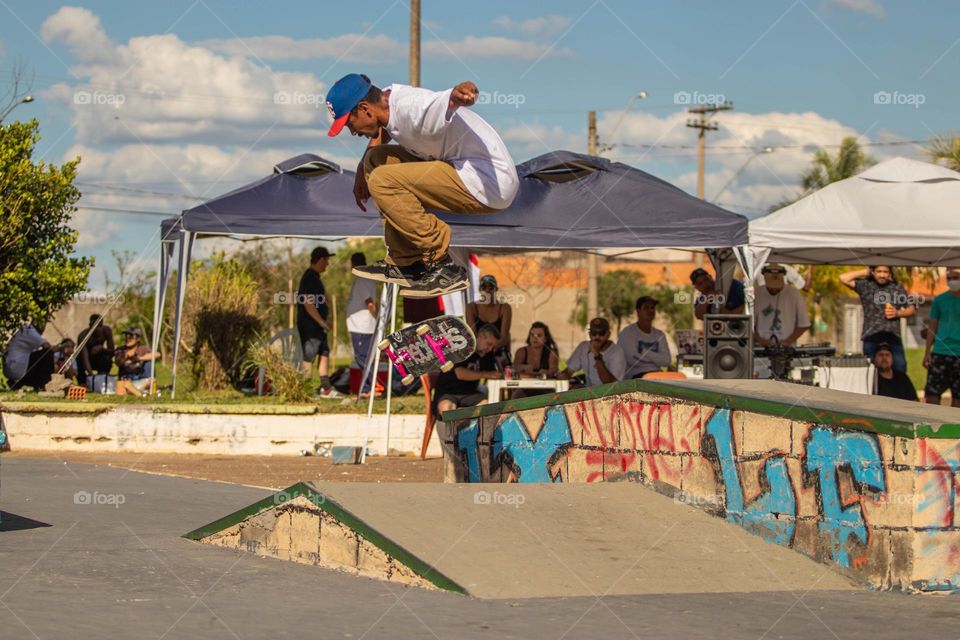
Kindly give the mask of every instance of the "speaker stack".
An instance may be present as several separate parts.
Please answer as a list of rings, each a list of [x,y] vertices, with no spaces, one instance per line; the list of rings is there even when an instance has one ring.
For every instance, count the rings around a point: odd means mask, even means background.
[[[707,314],[704,318],[704,379],[753,379],[753,352],[751,315],[742,315]]]

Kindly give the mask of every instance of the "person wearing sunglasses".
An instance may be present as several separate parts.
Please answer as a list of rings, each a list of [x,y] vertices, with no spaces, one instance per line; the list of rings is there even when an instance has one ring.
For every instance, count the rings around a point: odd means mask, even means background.
[[[763,267],[764,286],[756,289],[754,306],[755,312],[755,343],[764,347],[777,345],[792,346],[809,329],[810,325],[806,302],[797,288],[786,284],[785,279],[787,271],[781,264],[771,263]]]
[[[571,379],[579,370],[583,372],[582,385],[590,387],[614,382],[622,379],[626,369],[626,359],[622,347],[610,340],[611,332],[609,321],[601,316],[590,320],[588,333],[589,338],[578,345],[567,362],[567,367],[558,375],[562,379]]]

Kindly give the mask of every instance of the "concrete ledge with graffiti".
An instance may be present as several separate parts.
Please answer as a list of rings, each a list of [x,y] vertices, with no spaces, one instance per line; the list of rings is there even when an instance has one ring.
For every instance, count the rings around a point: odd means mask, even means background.
[[[960,521],[955,514],[960,483],[960,410],[769,381],[627,381],[591,388],[448,412],[439,427],[450,482],[638,482],[723,518],[769,540],[824,562],[873,588],[918,591],[954,591],[960,589]]]

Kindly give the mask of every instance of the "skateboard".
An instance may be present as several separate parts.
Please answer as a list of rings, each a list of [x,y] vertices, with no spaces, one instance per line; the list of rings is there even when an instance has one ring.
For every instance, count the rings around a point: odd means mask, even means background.
[[[470,357],[476,350],[476,338],[471,328],[460,319],[452,316],[441,316],[413,324],[387,336],[378,344],[378,348],[390,359],[405,385],[411,384],[416,377],[438,370],[445,372],[450,371],[454,365]]]

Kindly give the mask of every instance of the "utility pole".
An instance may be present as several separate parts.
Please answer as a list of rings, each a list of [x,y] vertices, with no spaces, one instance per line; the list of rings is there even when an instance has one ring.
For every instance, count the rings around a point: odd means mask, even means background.
[[[688,120],[685,126],[698,129],[698,164],[697,197],[705,200],[705,151],[706,131],[718,130],[718,124],[709,121],[712,116],[721,111],[731,110],[735,107],[731,102],[726,101],[721,104],[706,104],[690,108],[688,112],[699,117]],[[698,252],[695,256],[695,264],[698,268],[702,266],[703,260],[703,255]]]
[[[420,87],[420,39],[421,31],[420,27],[421,5],[420,0],[411,0],[410,5],[410,34],[409,67],[409,79],[410,86],[416,87]]]
[[[598,258],[595,252],[590,252],[587,256],[587,275],[588,279],[587,288],[587,322],[598,316],[598,288],[597,284],[598,272]],[[589,156],[596,156],[598,136],[597,138],[596,112],[592,110],[588,112],[588,132],[587,151]]]

